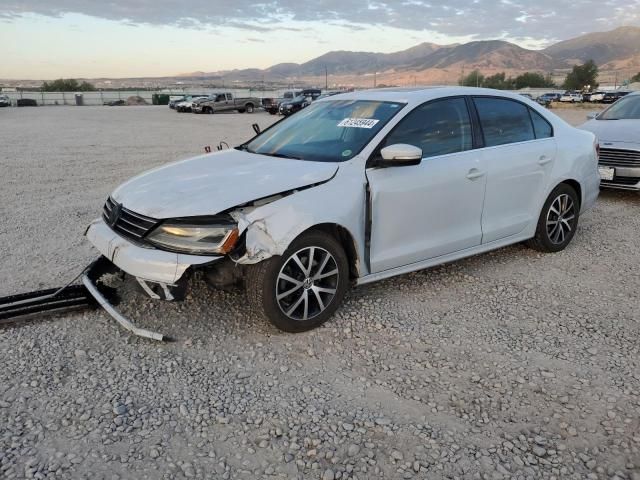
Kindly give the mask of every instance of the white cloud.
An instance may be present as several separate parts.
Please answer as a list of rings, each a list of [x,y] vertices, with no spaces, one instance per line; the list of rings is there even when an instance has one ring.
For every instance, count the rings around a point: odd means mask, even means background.
[[[18,17],[28,13],[57,17],[70,13],[79,13],[99,18],[126,22],[131,24],[169,25],[187,28],[207,26],[229,26],[262,32],[277,28],[274,22],[282,24],[283,20],[322,22],[337,21],[358,26],[387,26],[416,31],[429,31],[445,36],[470,36],[477,39],[495,38],[534,39],[541,44],[554,40],[569,38],[589,31],[610,29],[623,24],[640,24],[640,0],[610,0],[606,1],[578,0],[563,3],[556,0],[538,0],[534,3],[522,0],[504,0],[486,1],[450,0],[446,3],[415,0],[395,1],[365,0],[318,0],[310,2],[295,0],[191,0],[187,2],[175,0],[112,0],[108,2],[81,0],[1,0],[0,5],[0,18]]]

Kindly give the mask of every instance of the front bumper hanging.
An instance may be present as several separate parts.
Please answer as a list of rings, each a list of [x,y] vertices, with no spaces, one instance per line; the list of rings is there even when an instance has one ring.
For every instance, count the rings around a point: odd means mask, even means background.
[[[103,309],[118,322],[123,327],[135,335],[145,338],[160,341],[172,341],[171,337],[162,334],[138,327],[124,316],[112,305],[104,294],[100,290],[99,283],[100,279],[104,274],[113,272],[114,265],[110,262],[104,256],[100,256],[86,268],[82,275],[82,282],[88,291]]]

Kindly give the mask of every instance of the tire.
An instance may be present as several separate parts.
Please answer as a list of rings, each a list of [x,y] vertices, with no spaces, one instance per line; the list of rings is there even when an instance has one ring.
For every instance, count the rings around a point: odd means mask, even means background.
[[[529,247],[542,252],[557,252],[566,248],[575,234],[579,219],[580,201],[576,192],[570,185],[564,183],[557,186],[551,193],[545,202],[538,221],[535,236],[526,242]]]
[[[340,243],[329,234],[317,231],[310,231],[299,236],[287,249],[282,256],[277,256],[247,268],[245,282],[249,305],[255,313],[265,317],[275,326],[281,330],[292,333],[303,332],[317,327],[326,322],[341,304],[349,284],[349,266],[346,254]],[[312,264],[309,270],[309,260],[312,256]]]
[[[213,114],[214,112],[212,107],[206,107],[206,111],[205,109],[204,113],[209,114]]]
[[[250,103],[249,103],[245,105],[245,107],[244,111],[246,111],[246,113],[250,114],[254,112],[254,105]]]

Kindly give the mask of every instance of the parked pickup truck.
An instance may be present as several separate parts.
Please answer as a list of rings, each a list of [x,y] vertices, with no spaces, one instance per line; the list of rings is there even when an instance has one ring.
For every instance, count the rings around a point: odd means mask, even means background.
[[[253,113],[254,111],[261,103],[259,99],[255,97],[250,97],[234,98],[232,93],[220,93],[210,95],[207,98],[199,100],[193,104],[192,111],[195,113],[209,113],[209,114],[226,111],[231,111],[235,110],[241,113]]]

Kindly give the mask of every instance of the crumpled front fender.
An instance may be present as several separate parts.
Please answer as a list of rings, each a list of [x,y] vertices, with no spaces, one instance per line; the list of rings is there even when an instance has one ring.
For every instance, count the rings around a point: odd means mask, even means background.
[[[292,241],[300,234],[314,225],[313,215],[300,211],[290,205],[282,208],[270,208],[266,206],[250,210],[242,209],[232,212],[232,216],[238,223],[239,233],[245,233],[246,252],[237,262],[243,264],[254,264],[276,255],[282,255]]]

